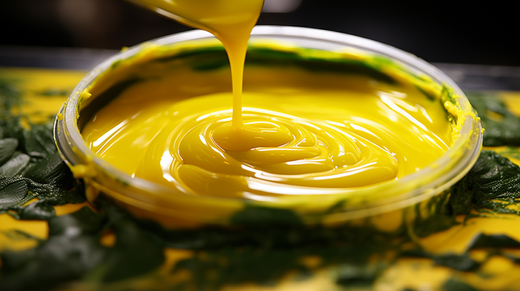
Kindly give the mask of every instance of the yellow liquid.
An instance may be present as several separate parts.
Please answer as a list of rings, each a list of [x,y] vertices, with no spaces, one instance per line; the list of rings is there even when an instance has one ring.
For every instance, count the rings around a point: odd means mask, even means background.
[[[83,130],[85,140],[91,149],[103,158],[130,175],[201,195],[256,198],[277,195],[311,195],[336,193],[338,188],[370,187],[375,184],[396,179],[417,171],[434,161],[446,151],[451,140],[445,109],[436,101],[434,106],[423,102],[425,96],[413,87],[387,88],[366,77],[345,77],[332,74],[317,75],[287,68],[269,72],[251,71],[249,76],[251,88],[242,95],[243,71],[249,35],[260,13],[263,1],[201,0],[193,1],[139,0],[143,3],[168,11],[187,24],[210,31],[223,43],[229,58],[232,77],[233,98],[226,88],[219,88],[227,81],[215,82],[212,91],[195,95],[176,92],[176,86],[187,87],[201,78],[216,78],[194,74],[189,70],[157,81],[138,83],[96,114]]]
[[[246,137],[237,132],[238,144],[228,134],[233,119],[228,70],[197,72],[188,67],[180,67],[169,73],[165,71],[153,72],[157,77],[135,84],[98,112],[84,128],[82,134],[89,147],[107,161],[130,175],[200,195],[258,198],[280,195],[313,195],[337,193],[337,188],[351,188],[370,187],[382,182],[397,179],[425,167],[443,154],[453,139],[446,111],[438,100],[429,100],[412,84],[389,84],[376,81],[366,76],[306,71],[290,67],[250,67],[245,75],[244,106],[243,113],[244,125],[250,128]]]
[[[263,0],[247,0],[243,1],[231,0],[138,0],[138,2],[152,5],[173,14],[176,19],[193,27],[209,31],[221,41],[225,48],[229,58],[231,69],[233,89],[233,131],[239,131],[243,129],[241,110],[241,97],[243,82],[243,71],[245,58],[250,34],[258,19],[263,5]],[[228,132],[229,136],[236,136]]]

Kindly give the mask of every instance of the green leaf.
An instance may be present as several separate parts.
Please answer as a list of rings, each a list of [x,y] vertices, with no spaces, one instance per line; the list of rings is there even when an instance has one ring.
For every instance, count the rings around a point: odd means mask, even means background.
[[[70,170],[65,163],[57,151],[56,151],[33,165],[27,170],[25,171],[24,176],[38,183],[56,185],[65,189],[69,189],[73,187],[75,183],[75,179],[74,179]]]
[[[105,263],[107,266],[107,271],[103,277],[103,281],[107,282],[111,282],[129,278],[143,274],[154,270],[162,264],[165,258],[164,255],[163,246],[153,240],[138,229],[136,225],[129,223],[119,223],[115,228],[117,240],[115,245],[110,251],[105,259]]]
[[[28,167],[28,169],[22,174],[32,182],[29,185],[30,191],[37,194],[40,200],[45,200],[47,204],[58,205],[63,205],[69,203],[80,203],[85,201],[84,188],[84,184],[74,178],[70,170],[64,162],[58,152],[55,151],[44,158]]]
[[[19,204],[21,205],[28,193],[28,189],[27,182],[22,177],[16,176],[18,177],[0,177],[0,207],[6,207],[13,206]]]
[[[2,271],[8,270],[12,270],[20,268],[29,263],[34,257],[36,253],[36,249],[35,248],[29,249],[16,252],[12,252],[8,251],[0,254],[0,258],[2,259],[2,267],[3,267]],[[0,281],[0,286],[2,286],[1,279]],[[15,235],[19,235],[18,233]]]
[[[225,285],[230,284],[238,284],[248,282],[253,282],[263,285],[272,285],[289,271],[296,271],[300,273],[307,273],[310,271],[298,261],[301,257],[301,250],[297,249],[290,249],[268,250],[244,247],[241,250],[229,248],[218,250],[205,251],[197,252],[193,257],[183,260],[176,264],[172,272],[174,273],[188,271],[194,278],[190,281],[198,287],[194,290],[218,290]]]
[[[456,220],[456,216],[448,210],[446,206],[449,202],[451,197],[451,190],[448,190],[429,199],[425,205],[419,203],[414,206],[415,214],[413,225],[413,231],[417,237],[424,237],[450,228],[458,223]]]
[[[265,207],[251,206],[246,206],[243,210],[233,215],[231,219],[231,224],[241,226],[264,227],[269,227],[276,224],[279,227],[290,226],[288,227],[302,226],[303,224],[299,216],[291,210]]]
[[[470,244],[467,249],[468,251],[473,249],[482,248],[520,248],[520,242],[506,235],[488,235],[481,233],[474,238],[472,240]]]
[[[148,272],[152,271],[160,266],[164,261],[164,246],[160,244],[140,229],[133,221],[128,214],[109,203],[104,203],[103,207],[107,214],[109,221],[113,227],[117,238],[116,243],[110,250],[106,257],[103,268],[107,270],[103,277],[103,281],[107,282],[111,282],[129,278]]]
[[[450,268],[454,270],[466,272],[475,271],[479,268],[481,264],[469,257],[468,253],[459,254],[445,253],[447,254],[434,255],[423,250],[419,249],[414,249],[401,252],[400,257],[426,258],[432,259],[436,265],[444,266]]]
[[[441,291],[479,291],[480,289],[474,287],[464,282],[456,280],[450,278],[443,285],[442,284]]]
[[[61,236],[74,237],[84,235],[99,235],[101,230],[100,226],[104,225],[106,219],[101,215],[95,213],[90,208],[86,206],[71,214],[62,216],[51,217],[48,222],[49,224],[49,236]]]
[[[106,256],[107,249],[98,242],[104,225],[104,220],[101,215],[95,213],[87,207],[69,215],[53,217],[49,220],[49,238],[38,245],[36,248],[21,252],[6,252],[0,253],[0,258],[3,264],[1,271],[0,290],[42,290],[49,289],[65,282],[78,280],[90,271],[101,264]]]
[[[520,167],[513,163],[508,159],[492,151],[484,151],[475,165],[471,170],[469,177],[474,183],[473,191],[475,192],[475,198],[477,203],[493,199],[501,199],[511,201],[520,196]]]
[[[516,146],[520,146],[520,118],[514,115],[498,97],[492,94],[472,93],[467,94],[467,95],[472,105],[478,113],[481,119],[483,128],[485,128],[483,136],[483,142],[484,146],[499,146],[503,145]]]
[[[18,268],[9,268],[9,265],[2,267],[2,279],[0,282],[0,290],[8,290],[12,291],[23,290],[46,290],[63,283],[78,280],[95,266],[101,263],[105,255],[105,249],[99,243],[97,238],[92,236],[70,237],[59,236],[50,238],[35,249],[34,254],[25,264],[17,264]],[[0,257],[4,263],[6,259],[6,253],[1,253]],[[10,255],[16,257],[18,253]]]
[[[18,140],[14,138],[6,138],[0,140],[0,165],[2,165],[10,159],[13,155],[18,145]]]
[[[53,206],[49,204],[44,201],[37,201],[30,204],[29,205],[18,210],[19,219],[24,220],[47,220],[54,216],[55,216],[55,211]]]
[[[24,129],[20,126],[20,117],[18,116],[11,116],[9,111],[9,115],[4,118],[0,118],[0,126],[2,134],[2,138],[16,138],[18,141],[20,136],[22,136],[22,133]]]
[[[0,177],[7,177],[14,176],[20,173],[28,164],[31,158],[27,155],[22,153],[15,153],[13,157],[8,161],[0,167]]]
[[[22,134],[21,144],[24,152],[32,157],[43,158],[47,156],[47,155],[56,151],[54,140],[52,134],[52,124],[48,123],[49,124],[42,124],[32,125],[30,130],[24,130]]]
[[[514,204],[516,199],[520,198],[520,167],[513,163],[507,158],[492,151],[483,150],[475,165],[465,177],[455,185],[449,203],[451,208],[455,214],[468,214],[473,207],[480,209],[490,209],[496,212],[503,213],[517,213],[516,211],[508,209],[506,205]]]
[[[14,82],[10,80],[0,79],[0,117],[3,117],[7,115],[10,115],[10,111],[12,107],[20,104],[21,98],[20,99],[21,93],[18,88],[14,83]]]
[[[367,264],[350,264],[346,263],[341,265],[338,269],[338,273],[336,281],[337,284],[342,285],[346,287],[363,287],[370,288],[375,280],[376,280],[378,275],[381,270],[379,268],[371,266]]]
[[[454,215],[445,215],[437,213],[437,214],[429,216],[423,219],[417,219],[415,220],[417,223],[413,225],[414,229],[414,233],[421,238],[450,228],[453,226],[458,224]]]
[[[451,269],[464,272],[469,272],[478,270],[480,266],[480,263],[472,259],[466,254],[461,255],[455,254],[442,254],[444,255],[434,256],[433,260],[435,264],[451,268]]]

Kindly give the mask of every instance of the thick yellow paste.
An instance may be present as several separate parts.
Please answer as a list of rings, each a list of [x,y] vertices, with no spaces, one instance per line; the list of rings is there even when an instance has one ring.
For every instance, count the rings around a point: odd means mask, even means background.
[[[444,108],[439,103],[428,100],[413,85],[390,87],[363,76],[347,77],[331,74],[315,74],[289,68],[280,68],[268,72],[258,69],[248,72],[248,88],[242,97],[243,68],[249,36],[262,8],[263,1],[192,1],[138,0],[137,2],[189,25],[210,31],[221,41],[228,54],[232,78],[232,93],[229,94],[228,83],[213,76],[195,74],[191,69],[165,76],[160,74],[152,81],[140,82],[123,92],[119,98],[97,112],[83,130],[84,138],[90,148],[104,159],[133,177],[138,177],[195,194],[255,198],[276,195],[309,195],[338,193],[337,189],[366,187],[408,175],[430,164],[446,151],[450,142],[450,129]],[[213,77],[212,89],[194,93],[200,80]]]
[[[185,65],[170,71],[166,69],[154,72],[155,77],[132,85],[117,98],[97,112],[85,126],[82,133],[87,145],[105,160],[130,175],[197,194],[258,199],[275,195],[300,195],[331,194],[349,188],[371,187],[380,182],[394,180],[424,168],[446,152],[452,140],[452,133],[445,109],[440,101],[428,99],[414,83],[403,81],[393,85],[362,75],[348,75],[329,72],[312,72],[289,66],[272,68],[259,66],[248,67],[245,76],[245,89],[243,95],[243,122],[248,131],[236,131],[238,138],[229,137],[228,129],[232,127],[232,94],[229,90],[229,70],[195,71]],[[90,92],[99,92],[95,83]]]

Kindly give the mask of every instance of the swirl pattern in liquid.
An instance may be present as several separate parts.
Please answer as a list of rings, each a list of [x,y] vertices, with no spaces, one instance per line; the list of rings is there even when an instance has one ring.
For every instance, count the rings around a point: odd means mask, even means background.
[[[232,97],[228,89],[227,70],[200,72],[185,68],[133,85],[95,115],[83,130],[84,138],[92,150],[117,167],[133,176],[182,189],[194,194],[263,199],[275,195],[322,195],[362,187],[369,187],[405,176],[427,166],[446,151],[451,140],[450,128],[446,112],[439,100],[430,100],[413,84],[390,84],[365,76],[326,72],[312,72],[292,67],[278,67],[274,68],[250,67],[246,75],[246,89],[243,96],[243,128],[235,131],[232,125]]]

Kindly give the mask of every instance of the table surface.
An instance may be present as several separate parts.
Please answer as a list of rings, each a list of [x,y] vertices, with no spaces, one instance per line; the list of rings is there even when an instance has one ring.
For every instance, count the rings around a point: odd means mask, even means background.
[[[520,271],[520,219],[519,215],[505,216],[493,213],[484,217],[456,218],[462,223],[446,230],[420,239],[421,251],[427,251],[423,257],[400,257],[384,270],[375,281],[376,290],[459,290],[459,287],[469,290],[520,290],[520,279],[518,275]],[[60,80],[60,85],[56,88],[70,91],[85,72],[117,52],[85,49],[31,48],[0,47],[0,77],[26,78],[28,86],[23,88],[26,92],[38,92],[48,88],[53,88],[54,80]],[[455,81],[466,92],[486,92],[492,96],[503,100],[516,115],[520,114],[513,107],[520,102],[520,86],[520,68],[456,64],[435,64]],[[205,256],[204,252],[167,248],[165,261],[161,268],[150,277],[136,276],[135,281],[127,280],[122,283],[101,284],[92,278],[83,280],[84,284],[69,286],[58,290],[131,290],[153,285],[158,276],[170,286],[181,286],[173,284],[173,280],[187,281],[185,274],[173,273],[175,264],[192,257]],[[6,214],[0,214],[0,258],[6,249],[21,250],[33,248],[49,236],[49,226],[47,221],[19,221]],[[349,269],[342,265],[339,269],[329,268],[319,271],[310,279],[291,279],[284,283],[268,286],[243,283],[226,287],[222,290],[312,290],[354,290],[340,288],[331,281],[331,274],[337,274]],[[507,255],[500,249],[493,249],[493,253],[481,249],[469,251],[468,246],[480,234],[490,235],[505,235],[518,243],[507,248]],[[36,112],[40,107],[37,102],[53,103],[54,113],[67,96],[63,95],[43,99],[32,93],[25,96],[35,105],[27,108]],[[86,204],[55,206],[57,216],[74,213]],[[30,233],[34,237],[22,239],[8,236],[14,229]],[[447,267],[438,259],[465,260],[458,265],[460,269]],[[114,233],[108,233],[103,236],[106,246],[114,245]],[[475,263],[475,269],[465,268],[461,265]],[[214,290],[203,285],[192,290]],[[315,258],[305,258],[309,265],[315,264]],[[357,272],[353,278],[364,277]],[[503,152],[505,148],[496,148],[497,152]],[[0,284],[2,279],[0,267]],[[174,290],[185,290],[180,287]],[[368,290],[358,286],[360,290]]]

